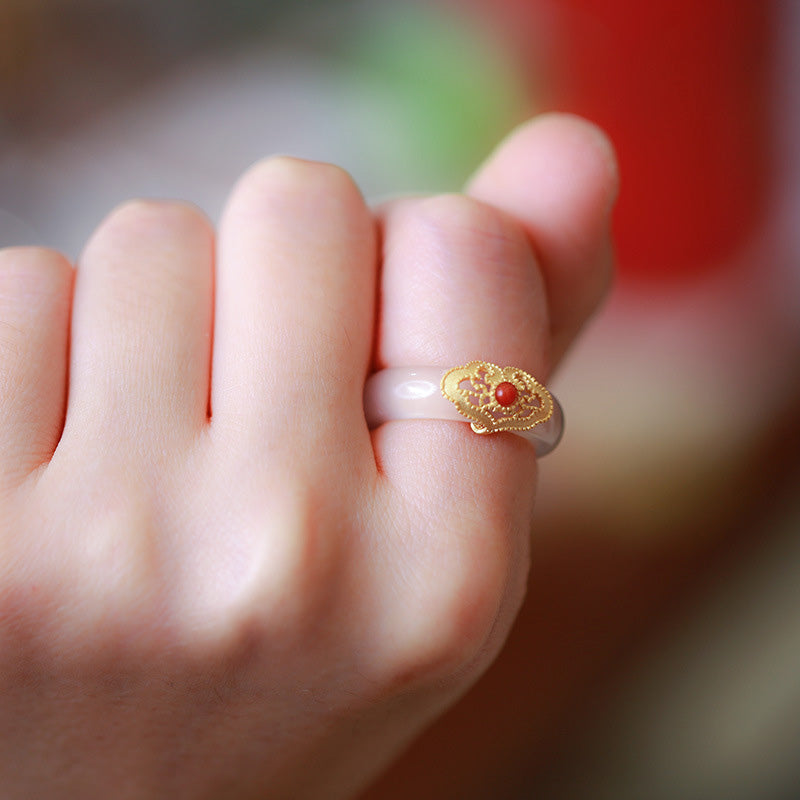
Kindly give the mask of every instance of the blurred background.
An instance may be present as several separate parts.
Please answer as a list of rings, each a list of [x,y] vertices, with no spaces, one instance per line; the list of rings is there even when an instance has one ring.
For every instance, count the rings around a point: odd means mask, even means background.
[[[467,697],[424,735],[365,798],[555,798],[789,800],[800,796],[800,5],[789,0],[486,0],[408,2],[325,0],[0,0],[0,245],[46,244],[77,258],[87,236],[112,206],[134,195],[191,200],[216,219],[232,182],[253,160],[278,152],[338,163],[350,171],[371,201],[402,192],[456,190],[514,124],[551,108],[581,113],[606,128],[617,146],[623,183],[615,223],[620,273],[611,298],[552,383],[567,411],[568,431],[561,448],[542,465],[530,594],[504,654]]]

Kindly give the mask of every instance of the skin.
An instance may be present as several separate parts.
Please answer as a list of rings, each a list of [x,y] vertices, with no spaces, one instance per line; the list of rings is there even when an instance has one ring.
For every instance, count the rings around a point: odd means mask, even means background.
[[[477,173],[464,194],[398,200],[372,212],[347,174],[336,167],[286,158],[269,159],[251,168],[235,187],[216,233],[198,211],[186,205],[137,201],[117,209],[99,226],[74,269],[60,254],[38,248],[0,251],[0,751],[4,797],[116,797],[335,798],[352,796],[378,775],[415,736],[468,689],[500,651],[524,596],[537,465],[531,446],[514,435],[474,436],[466,425],[436,421],[399,421],[368,431],[361,397],[366,374],[382,367],[418,364],[450,366],[476,358],[522,366],[544,381],[606,291],[611,267],[608,220],[617,186],[613,154],[602,133],[579,119],[551,114],[518,128]]]

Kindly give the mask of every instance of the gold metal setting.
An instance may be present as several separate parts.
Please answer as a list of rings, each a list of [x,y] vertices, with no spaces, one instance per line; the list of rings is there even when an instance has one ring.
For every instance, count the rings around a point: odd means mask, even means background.
[[[528,373],[516,367],[501,367],[489,362],[477,360],[449,370],[442,377],[441,386],[442,394],[455,405],[458,411],[471,422],[471,427],[476,433],[483,434],[505,431],[521,431],[528,430],[548,420],[553,415],[553,399],[547,389]],[[498,402],[497,389],[503,383],[511,383],[516,390],[516,397],[512,403],[505,405]]]

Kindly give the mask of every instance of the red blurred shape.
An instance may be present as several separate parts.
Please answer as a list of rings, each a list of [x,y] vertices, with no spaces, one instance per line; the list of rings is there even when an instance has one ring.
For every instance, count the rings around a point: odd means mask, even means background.
[[[770,182],[770,101],[772,78],[770,67],[773,3],[768,0],[551,0],[547,2],[483,1],[484,12],[514,23],[509,29],[532,73],[532,84],[542,98],[541,73],[544,68],[546,105],[584,115],[607,129],[617,147],[623,187],[615,221],[622,278],[657,280],[687,278],[719,267],[751,235],[763,216]]]

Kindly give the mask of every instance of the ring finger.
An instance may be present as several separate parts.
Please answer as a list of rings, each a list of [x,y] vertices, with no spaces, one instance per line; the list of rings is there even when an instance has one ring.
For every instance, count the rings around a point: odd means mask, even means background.
[[[421,366],[455,367],[476,359],[522,368],[543,380],[548,370],[549,321],[542,275],[521,226],[501,212],[478,201],[455,194],[418,200],[402,200],[384,209],[384,256],[380,326],[377,355],[378,367]],[[502,459],[522,459],[518,465],[531,479],[534,465],[527,448],[510,446],[516,437],[482,437],[477,441],[467,426],[437,423],[430,425],[404,422],[389,425],[378,434],[384,440],[418,434],[431,443],[426,448],[415,448],[414,462],[418,465],[420,457],[430,457],[438,462],[456,441],[491,460],[496,452]],[[479,460],[459,466],[462,475],[483,462]],[[388,453],[403,452],[390,446]]]
[[[385,562],[373,556],[372,566],[379,591],[402,597],[380,629],[393,632],[388,647],[403,664],[410,658],[411,672],[448,669],[479,653],[485,658],[502,641],[524,592],[537,459],[530,443],[512,434],[477,436],[467,424],[436,420],[389,421],[373,432],[374,449],[384,480],[380,506],[399,520],[392,545],[371,552],[389,554]],[[523,229],[509,217],[475,199],[454,195],[397,201],[382,209],[384,250],[376,368],[431,365],[447,369],[479,359],[522,368],[541,379],[547,374],[549,323],[542,277]]]

